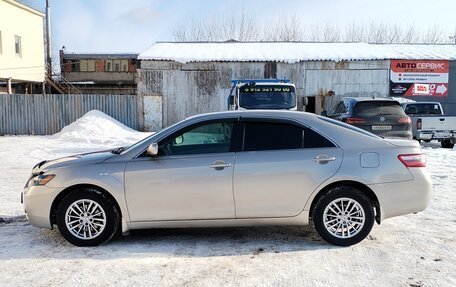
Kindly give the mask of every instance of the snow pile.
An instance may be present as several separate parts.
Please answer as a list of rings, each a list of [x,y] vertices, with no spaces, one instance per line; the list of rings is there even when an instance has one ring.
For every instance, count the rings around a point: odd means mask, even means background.
[[[118,121],[102,112],[97,110],[91,110],[83,116],[64,128],[59,132],[50,137],[53,139],[66,140],[73,142],[85,142],[93,144],[100,144],[133,141],[133,142],[138,140],[138,132],[124,125]]]

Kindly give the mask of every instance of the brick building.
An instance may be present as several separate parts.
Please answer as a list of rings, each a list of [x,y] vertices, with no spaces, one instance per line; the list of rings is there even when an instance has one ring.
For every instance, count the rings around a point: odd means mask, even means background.
[[[60,61],[62,81],[67,81],[73,85],[80,93],[93,94],[136,94],[136,75],[138,67],[137,54],[97,54],[65,53],[64,50],[60,50]]]

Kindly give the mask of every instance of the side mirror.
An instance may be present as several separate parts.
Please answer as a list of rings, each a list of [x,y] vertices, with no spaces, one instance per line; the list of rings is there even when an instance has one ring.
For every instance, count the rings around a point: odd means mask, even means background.
[[[175,138],[174,140],[174,144],[177,144],[178,145],[183,143],[184,141],[184,137],[182,133],[181,135]]]
[[[307,106],[308,104],[308,97],[304,96],[302,98],[302,104],[303,106]]]
[[[235,96],[231,95],[229,97],[229,103],[232,107],[234,104],[234,97]]]
[[[322,116],[327,117],[328,115],[327,111],[325,110],[321,112],[321,114]]]
[[[149,145],[147,149],[147,154],[151,156],[157,156],[158,154],[158,145],[157,143],[153,143]]]

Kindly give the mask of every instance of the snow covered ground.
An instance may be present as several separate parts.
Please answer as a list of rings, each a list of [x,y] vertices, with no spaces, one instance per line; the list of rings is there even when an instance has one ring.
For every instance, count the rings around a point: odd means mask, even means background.
[[[30,226],[24,218],[19,194],[34,164],[44,159],[54,158],[76,153],[128,145],[149,135],[131,130],[100,112],[92,111],[54,136],[10,136],[0,137],[0,180],[3,184],[0,195],[0,286],[101,286],[111,285],[122,286],[353,286],[456,286],[456,173],[456,150],[440,149],[437,143],[426,144],[424,148],[434,183],[434,194],[427,210],[421,213],[386,220],[381,226],[375,225],[368,239],[354,246],[344,248],[332,246],[322,242],[310,227],[269,227],[202,229],[164,229],[135,232],[129,236],[95,248],[77,248],[66,242],[56,230],[40,229]]]

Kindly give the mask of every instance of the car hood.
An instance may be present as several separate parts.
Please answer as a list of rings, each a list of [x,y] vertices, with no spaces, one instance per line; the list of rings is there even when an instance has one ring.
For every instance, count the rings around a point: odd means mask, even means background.
[[[394,138],[384,138],[385,141],[395,146],[400,147],[410,147],[419,148],[420,146],[419,142],[415,140],[408,139]]]
[[[87,164],[96,163],[100,163],[115,155],[109,150],[103,150],[105,151],[100,151],[81,154],[60,158],[52,160],[46,160],[39,163],[33,167],[32,172],[34,174],[39,174],[47,170],[51,169],[62,168]]]

